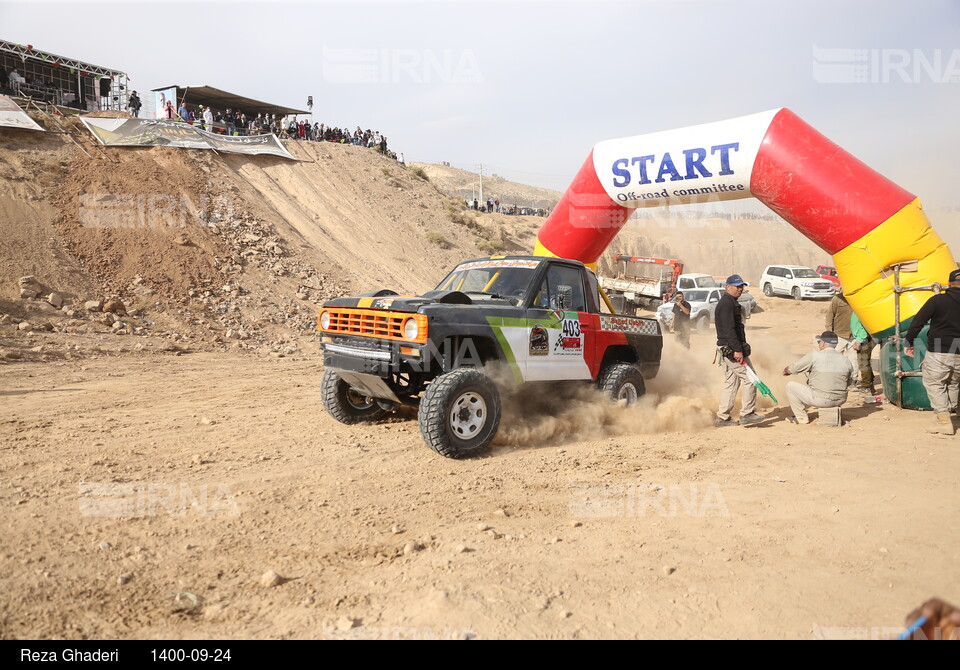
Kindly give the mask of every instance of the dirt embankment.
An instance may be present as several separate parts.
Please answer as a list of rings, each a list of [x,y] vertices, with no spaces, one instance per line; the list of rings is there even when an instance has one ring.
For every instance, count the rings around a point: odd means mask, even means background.
[[[332,144],[288,143],[298,162],[263,156],[218,155],[211,152],[162,148],[99,148],[75,118],[64,121],[77,143],[62,135],[4,131],[0,159],[0,312],[9,316],[13,328],[28,320],[25,330],[54,330],[82,335],[133,335],[171,340],[178,346],[217,350],[229,347],[282,355],[314,346],[312,334],[318,304],[329,297],[384,288],[413,293],[430,289],[458,260],[494,253],[527,251],[540,221],[519,217],[475,216],[405,166],[365,148]],[[100,307],[113,296],[124,302],[119,316],[105,316]],[[22,299],[23,276],[38,295]],[[55,291],[64,304],[49,305],[44,298]],[[52,130],[57,128],[50,119],[38,119]]]

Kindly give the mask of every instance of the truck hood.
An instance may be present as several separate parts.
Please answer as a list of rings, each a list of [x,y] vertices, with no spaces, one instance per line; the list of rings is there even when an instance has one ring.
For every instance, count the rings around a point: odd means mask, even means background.
[[[405,312],[418,312],[423,306],[438,304],[467,305],[480,304],[515,305],[510,299],[475,294],[473,297],[458,291],[432,290],[420,296],[402,296],[391,290],[382,290],[354,296],[338,298],[325,302],[322,307],[335,308],[360,308],[381,309]]]

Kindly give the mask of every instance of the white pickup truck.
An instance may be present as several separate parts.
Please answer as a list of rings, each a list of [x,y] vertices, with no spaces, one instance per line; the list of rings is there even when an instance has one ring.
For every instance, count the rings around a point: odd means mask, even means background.
[[[706,333],[715,319],[715,311],[723,292],[723,288],[696,288],[683,290],[684,298],[691,306],[691,323],[698,332]],[[665,331],[671,327],[673,319],[673,309],[674,301],[672,300],[661,305],[657,311],[657,317]],[[750,317],[756,306],[756,300],[745,290],[738,300],[745,319]]]
[[[677,289],[680,291],[685,291],[693,289],[698,289],[721,288],[721,284],[716,278],[711,275],[700,273],[686,273],[679,276],[677,282]]]

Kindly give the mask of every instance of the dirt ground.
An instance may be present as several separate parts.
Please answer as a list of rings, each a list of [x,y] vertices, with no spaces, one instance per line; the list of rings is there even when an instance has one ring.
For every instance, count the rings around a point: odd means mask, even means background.
[[[712,423],[721,375],[710,363],[710,337],[695,335],[692,353],[668,343],[662,371],[639,408],[612,407],[585,396],[509,402],[495,446],[483,457],[466,461],[445,460],[425,447],[412,414],[371,425],[344,427],[325,415],[317,395],[322,366],[315,349],[280,358],[243,352],[178,354],[151,350],[118,352],[107,345],[89,359],[0,363],[0,504],[4,512],[0,553],[0,636],[7,638],[374,638],[878,638],[898,632],[908,611],[933,594],[958,603],[960,438],[924,435],[932,415],[850,401],[843,428],[789,425],[768,400],[760,408],[770,418],[757,426],[714,429]],[[823,303],[760,298],[764,310],[747,322],[758,368],[784,404],[783,381],[775,372],[813,346],[811,336],[822,329]],[[36,332],[37,343],[70,336]]]

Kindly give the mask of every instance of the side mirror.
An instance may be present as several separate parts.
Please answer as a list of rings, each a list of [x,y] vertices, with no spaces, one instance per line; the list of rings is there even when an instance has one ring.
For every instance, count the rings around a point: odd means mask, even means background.
[[[717,296],[712,296],[709,300],[710,303],[715,303],[719,302],[719,298],[715,297]]]
[[[557,309],[562,310],[569,308],[573,300],[573,287],[569,285],[557,285],[555,289]]]

